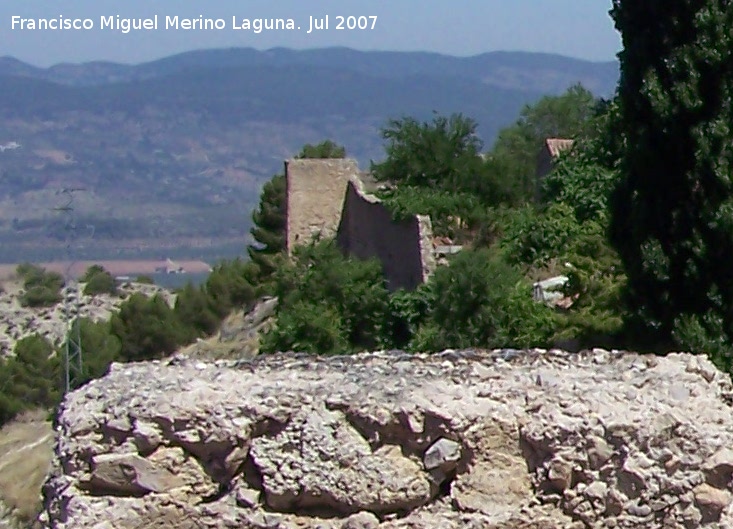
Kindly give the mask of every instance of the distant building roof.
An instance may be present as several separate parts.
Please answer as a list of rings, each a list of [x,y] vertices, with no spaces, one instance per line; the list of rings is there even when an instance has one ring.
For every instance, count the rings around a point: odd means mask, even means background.
[[[562,153],[571,149],[574,143],[573,139],[549,138],[545,141],[547,150],[552,158],[556,158]]]

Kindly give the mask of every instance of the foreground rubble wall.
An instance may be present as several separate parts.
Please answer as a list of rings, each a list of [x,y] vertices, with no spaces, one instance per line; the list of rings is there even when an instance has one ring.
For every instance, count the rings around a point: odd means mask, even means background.
[[[489,352],[463,351],[427,356],[385,352],[327,359],[285,354],[241,363],[197,363],[188,359],[114,366],[108,375],[67,396],[58,417],[55,470],[44,487],[47,508],[41,519],[46,527],[85,529],[148,527],[197,528],[430,528],[733,527],[730,486],[733,475],[733,425],[730,381],[703,357],[681,354],[658,357],[597,350],[580,353],[509,350]]]

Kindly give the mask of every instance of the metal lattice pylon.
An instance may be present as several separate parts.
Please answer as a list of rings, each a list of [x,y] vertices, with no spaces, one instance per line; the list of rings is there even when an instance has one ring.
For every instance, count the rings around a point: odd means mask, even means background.
[[[74,199],[74,193],[85,190],[81,188],[66,188],[56,193],[66,197],[66,203],[54,209],[62,213],[66,218],[65,224],[66,236],[66,250],[67,266],[64,279],[65,283],[64,290],[64,311],[66,327],[66,335],[64,349],[64,394],[68,393],[82,381],[83,373],[83,352],[80,325],[80,302],[79,281],[73,281],[73,267],[75,263],[73,253],[73,249],[76,238],[76,228],[73,203]]]

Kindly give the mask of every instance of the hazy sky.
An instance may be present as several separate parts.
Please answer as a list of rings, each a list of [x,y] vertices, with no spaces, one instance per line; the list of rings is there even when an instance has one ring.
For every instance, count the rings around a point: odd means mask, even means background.
[[[594,60],[613,60],[620,46],[620,39],[608,14],[611,0],[367,0],[115,0],[76,0],[69,2],[54,0],[2,0],[0,7],[0,55],[10,55],[41,67],[57,63],[97,60],[137,63],[192,49],[219,47],[252,47],[263,49],[279,46],[303,49],[339,45],[365,50],[423,50],[463,56],[498,50],[543,51]],[[42,30],[19,29],[19,19],[58,18],[89,18],[94,29]],[[126,34],[111,28],[100,29],[101,17],[145,18],[159,15],[158,29],[132,31]],[[254,32],[234,29],[233,16],[241,28],[243,18],[292,18],[301,29]],[[222,19],[226,27],[220,30],[190,30],[165,28],[166,16],[177,17]],[[374,29],[336,30],[335,25],[339,16],[377,16]],[[329,29],[307,34],[311,16],[319,18],[329,15]],[[19,17],[16,28],[12,29],[13,16]]]

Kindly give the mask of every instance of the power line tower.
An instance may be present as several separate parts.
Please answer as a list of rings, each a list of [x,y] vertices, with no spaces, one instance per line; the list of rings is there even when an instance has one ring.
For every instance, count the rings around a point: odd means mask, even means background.
[[[83,374],[83,352],[79,318],[81,293],[78,286],[79,282],[73,280],[72,268],[75,263],[74,254],[74,244],[78,235],[75,216],[74,199],[74,194],[86,190],[83,188],[64,188],[56,193],[64,197],[65,203],[53,209],[65,217],[64,227],[66,234],[66,252],[67,266],[65,271],[64,304],[64,310],[66,329],[66,336],[64,348],[64,394],[68,393],[77,382],[81,382]]]

